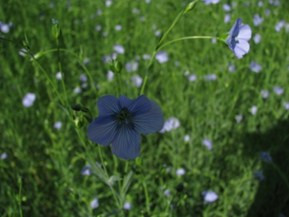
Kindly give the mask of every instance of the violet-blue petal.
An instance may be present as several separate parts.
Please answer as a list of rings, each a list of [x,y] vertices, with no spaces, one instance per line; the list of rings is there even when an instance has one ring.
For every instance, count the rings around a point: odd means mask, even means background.
[[[249,25],[242,25],[240,28],[239,33],[237,37],[240,40],[247,40],[247,41],[251,38],[252,34],[252,31]]]
[[[164,124],[163,114],[162,113],[161,109],[155,102],[151,101],[150,102],[150,110],[144,113],[140,112],[135,113],[133,122],[135,127],[135,130],[139,132],[140,133],[145,134],[157,132],[161,130]]]
[[[123,108],[128,108],[131,104],[131,102],[132,104],[134,100],[132,100],[124,96],[120,96],[119,99],[119,103],[122,109]]]
[[[140,113],[145,113],[151,110],[151,102],[146,96],[142,95],[140,96],[136,99],[133,102],[128,108],[129,111],[134,115]]]
[[[120,111],[120,106],[118,102],[118,99],[113,96],[109,95],[107,95],[100,98],[99,97],[98,104],[97,102],[99,112],[99,116],[105,116],[114,114]]]
[[[124,125],[119,128],[119,131],[113,142],[112,141],[111,149],[114,154],[119,157],[127,160],[136,158],[140,153],[140,147],[141,137],[139,133],[135,131],[135,130],[127,125]]]
[[[112,143],[113,140],[117,134],[117,124],[114,119],[110,116],[101,116],[99,117],[89,124],[88,129],[88,138],[92,141],[99,144],[106,146]]]
[[[234,49],[234,54],[235,52],[236,57],[240,59],[241,58],[247,53],[249,52],[250,46],[248,42],[244,40],[239,40]]]

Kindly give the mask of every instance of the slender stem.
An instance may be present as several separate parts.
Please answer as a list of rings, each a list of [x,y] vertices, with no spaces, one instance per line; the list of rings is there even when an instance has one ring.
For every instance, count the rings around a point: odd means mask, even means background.
[[[148,73],[152,67],[157,51],[158,50],[155,50],[152,55],[150,59],[150,61],[146,70],[146,71],[143,83],[141,87],[140,95],[143,95],[144,94],[144,90],[148,79]]]
[[[20,217],[23,217],[22,208],[22,178],[20,177],[18,177],[18,182],[19,188],[18,199],[19,213]]]
[[[278,173],[283,180],[289,190],[289,183],[286,177],[282,171],[280,169],[275,163],[271,162],[271,164]]]
[[[164,36],[161,40],[155,51],[154,51],[152,55],[149,63],[147,68],[143,83],[141,88],[140,95],[141,95],[144,93],[145,87],[147,83],[148,77],[148,72],[151,68],[153,64],[155,57],[158,51],[171,44],[181,41],[187,40],[204,39],[212,39],[214,38],[220,41],[223,41],[223,39],[217,37],[211,36],[187,36],[185,37],[177,38],[162,44],[161,46],[161,44],[163,40]],[[168,30],[166,33],[169,32]],[[173,26],[175,25],[170,25]]]
[[[187,37],[183,37],[175,39],[174,39],[165,43],[158,48],[158,50],[162,49],[167,46],[174,43],[181,41],[188,40],[203,39],[214,39],[214,38],[218,40],[222,41],[222,39],[217,37],[211,36],[185,36]]]

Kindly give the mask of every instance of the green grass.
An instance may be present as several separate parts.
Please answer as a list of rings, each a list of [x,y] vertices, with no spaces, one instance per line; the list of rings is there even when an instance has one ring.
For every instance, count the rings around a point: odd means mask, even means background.
[[[277,216],[281,213],[289,217],[288,159],[289,133],[288,112],[282,104],[289,101],[288,83],[289,79],[288,26],[277,33],[273,27],[281,20],[289,21],[287,0],[280,0],[281,6],[273,6],[264,0],[263,8],[257,6],[258,1],[235,1],[237,5],[230,13],[232,18],[230,23],[225,24],[222,3],[207,6],[200,2],[194,10],[183,16],[169,34],[167,40],[193,35],[220,35],[229,31],[236,18],[240,17],[253,28],[253,37],[257,32],[262,36],[261,43],[256,45],[252,39],[250,52],[242,59],[238,60],[226,46],[220,43],[212,44],[210,40],[189,40],[173,44],[163,49],[168,52],[169,60],[166,64],[154,63],[150,69],[145,94],[161,106],[165,118],[176,117],[180,122],[180,127],[164,134],[153,134],[142,138],[141,154],[136,160],[128,161],[122,160],[113,155],[110,149],[91,143],[86,136],[87,123],[82,113],[73,111],[71,106],[77,104],[88,107],[95,119],[98,113],[96,103],[99,97],[107,94],[124,95],[130,98],[136,98],[141,90],[131,84],[131,75],[145,76],[149,61],[141,59],[144,54],[152,54],[160,38],[155,36],[155,31],[165,32],[177,15],[189,1],[152,1],[147,5],[144,0],[132,1],[116,0],[107,8],[104,1],[30,1],[11,0],[1,3],[0,21],[13,24],[9,33],[1,33],[0,52],[0,116],[1,136],[0,153],[7,153],[9,158],[0,160],[1,188],[0,186],[0,217],[29,216],[67,217],[76,216],[143,216],[166,217],[172,216],[239,217]],[[123,70],[119,79],[108,81],[106,75],[111,66],[103,62],[103,57],[111,54],[115,44],[121,44],[125,49],[125,54],[119,56],[119,61],[123,63],[139,59],[138,71],[129,73]],[[202,191],[213,190],[218,194],[218,200],[211,204],[204,203]],[[24,108],[21,101],[27,92],[33,92],[37,97],[32,107]],[[79,77],[83,74],[88,77],[87,87],[78,95],[73,92],[76,87],[82,87]],[[269,151],[274,163],[263,163],[258,155],[262,151]],[[262,65],[262,71],[258,73],[251,72],[249,66],[252,60]],[[82,176],[80,172],[85,165],[92,165],[92,176]],[[265,19],[261,26],[253,26],[253,17],[256,13]],[[259,170],[264,171],[265,179],[261,182],[255,179],[253,173]],[[202,143],[203,138],[211,139],[213,147],[210,152]],[[278,97],[272,89],[276,86],[284,87],[284,93]],[[91,210],[90,203],[97,196],[100,207]],[[197,80],[191,83],[185,75],[186,71],[197,76]],[[217,74],[216,81],[206,81],[203,77],[208,74]],[[262,99],[260,91],[264,89],[269,90],[270,94],[267,100]],[[122,209],[125,200],[133,204],[130,211]],[[26,57],[19,56],[19,50],[26,47],[29,51]],[[176,174],[177,168],[184,168],[187,172],[179,178]],[[255,105],[259,108],[256,115],[250,114],[250,108]],[[59,131],[53,127],[56,121],[62,121],[62,127]],[[229,62],[237,67],[233,74],[228,71]],[[64,80],[58,81],[55,76],[61,70]],[[239,124],[234,117],[240,113],[244,116]],[[184,135],[190,135],[190,142],[184,142]],[[115,31],[116,25],[122,25],[122,31]],[[265,10],[270,8],[271,14],[266,17]],[[102,31],[96,31],[96,25],[101,25]],[[52,19],[57,20],[59,25],[52,25]],[[170,190],[170,196],[163,194],[166,189]],[[60,29],[59,38],[54,34]],[[86,57],[90,62],[84,64]],[[134,7],[139,12],[133,13]]]

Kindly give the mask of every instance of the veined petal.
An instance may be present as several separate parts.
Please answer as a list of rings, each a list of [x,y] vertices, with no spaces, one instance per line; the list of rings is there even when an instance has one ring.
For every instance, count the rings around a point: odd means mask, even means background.
[[[242,40],[247,40],[247,41],[251,38],[252,34],[252,31],[249,25],[242,25],[240,28],[239,33],[237,37],[237,39]]]
[[[117,124],[113,119],[111,116],[100,116],[91,123],[89,124],[88,129],[88,138],[92,141],[99,144],[106,146],[112,143],[113,140],[117,134],[118,130],[117,129]]]
[[[249,43],[245,40],[239,40],[238,44],[237,42],[235,49],[234,47],[234,52],[237,57],[238,59],[239,57],[239,59],[243,57],[243,55],[249,52],[250,47]]]
[[[132,104],[134,100],[132,100],[124,96],[120,96],[119,99],[119,101],[121,108],[128,108],[131,104],[131,102]]]
[[[240,26],[242,22],[243,21],[239,18],[238,18],[231,29],[229,34],[233,39],[233,41],[235,37],[239,34]]]
[[[140,153],[140,144],[141,138],[140,134],[131,128],[126,125],[123,125],[119,130],[117,135],[114,140],[111,146],[112,152],[119,157],[127,160],[136,158]]]
[[[161,109],[155,102],[151,101],[150,102],[151,106],[150,110],[144,113],[139,112],[135,114],[134,118],[133,119],[133,123],[136,131],[137,131],[140,133],[146,134],[160,131],[162,128],[164,124],[163,114],[162,113]]]
[[[140,96],[136,99],[131,104],[128,108],[129,111],[134,115],[142,113],[146,113],[146,112],[150,111],[152,105],[151,102],[146,96],[142,95]]]
[[[113,96],[109,95],[107,95],[100,98],[99,99],[97,105],[98,105],[99,113],[100,116],[106,116],[114,114],[120,111],[120,106],[118,100],[118,99]]]

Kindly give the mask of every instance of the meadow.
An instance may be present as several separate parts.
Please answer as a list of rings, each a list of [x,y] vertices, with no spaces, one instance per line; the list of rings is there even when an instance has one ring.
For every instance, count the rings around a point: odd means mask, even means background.
[[[289,217],[289,211],[289,47],[289,6],[287,0],[221,0],[217,3],[206,4],[200,0],[191,11],[183,14],[168,34],[166,32],[179,14],[189,4],[190,0],[136,0],[132,1],[118,0],[65,0],[55,1],[1,0],[0,15],[0,137],[0,217],[92,217],[96,216],[201,217]],[[106,95],[125,96],[131,99],[136,98],[142,93],[161,107],[165,123],[164,128],[158,132],[142,136],[140,156],[131,160],[125,160],[113,154],[110,148],[91,142],[87,135],[88,124],[99,115],[97,100]],[[167,42],[184,36],[203,36],[222,37],[230,31],[238,17],[252,29],[249,52],[239,59],[225,43],[211,39],[180,40],[156,51],[159,41],[163,39]],[[142,85],[147,75],[146,86]]]

